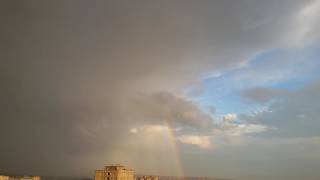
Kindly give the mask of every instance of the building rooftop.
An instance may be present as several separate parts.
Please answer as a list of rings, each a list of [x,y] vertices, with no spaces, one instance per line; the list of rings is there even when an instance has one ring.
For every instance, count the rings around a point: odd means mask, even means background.
[[[129,169],[122,165],[117,164],[115,165],[107,165],[105,166],[105,170],[109,169],[110,170],[111,169],[116,170],[120,170],[120,169],[124,170],[133,171],[132,169]]]

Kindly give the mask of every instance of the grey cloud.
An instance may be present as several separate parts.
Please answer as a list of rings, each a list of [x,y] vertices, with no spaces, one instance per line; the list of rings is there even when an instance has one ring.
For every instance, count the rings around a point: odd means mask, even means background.
[[[255,87],[257,88],[248,89],[242,92],[242,97],[246,99],[262,103],[285,94],[288,91],[281,89],[270,88],[260,87]]]
[[[265,136],[292,137],[306,137],[319,136],[320,121],[318,119],[319,106],[318,103],[320,99],[319,93],[320,89],[320,84],[318,79],[316,81],[304,88],[295,92],[282,96],[283,100],[282,101],[278,101],[272,104],[268,111],[265,111],[255,115],[251,116],[242,116],[241,118],[248,121],[252,122],[261,123],[269,126],[274,127],[274,130],[266,132]]]
[[[212,127],[213,121],[212,117],[200,110],[198,106],[192,102],[175,96],[169,93],[165,92],[149,95],[140,95],[134,102],[133,107],[129,108],[136,114],[133,118],[139,120],[145,120],[159,124],[164,124],[162,123],[167,122],[176,126],[199,128],[208,128]]]
[[[0,169],[9,173],[78,175],[79,169],[86,175],[92,175],[92,170],[111,159],[115,151],[127,148],[131,135],[127,130],[136,124],[155,123],[165,118],[181,126],[203,127],[212,120],[200,111],[194,104],[180,99],[172,95],[190,83],[196,81],[201,74],[210,71],[218,71],[239,66],[246,62],[248,57],[260,50],[266,48],[282,46],[286,44],[284,36],[294,28],[290,24],[294,19],[294,14],[310,1],[201,1],[121,1],[2,1],[0,7],[1,33],[0,56],[0,112],[1,116],[0,137],[1,145],[0,160]],[[137,107],[132,107],[137,94],[141,93],[152,94],[139,97]],[[135,147],[137,154],[129,154],[138,160],[140,147]],[[158,166],[160,173],[165,167],[161,162]],[[147,167],[140,161],[140,165],[132,163],[132,166]],[[276,18],[265,21],[264,17],[272,16]],[[147,161],[156,156],[150,156]]]
[[[201,169],[199,175],[205,174],[211,171],[218,176],[222,176],[228,174],[226,177],[242,179],[255,180],[280,179],[292,179],[296,180],[303,179],[316,179],[319,175],[317,168],[320,162],[318,156],[314,156],[320,150],[319,137],[315,138],[272,138],[268,139],[264,138],[260,138],[246,139],[246,142],[241,145],[232,147],[228,146],[216,149],[213,154],[211,151],[204,151],[200,152],[205,155],[200,157],[197,149],[183,149],[183,160],[185,164],[192,163],[201,164],[205,164],[204,169]],[[187,171],[198,173],[193,167],[187,167]],[[213,165],[212,162],[221,162]]]

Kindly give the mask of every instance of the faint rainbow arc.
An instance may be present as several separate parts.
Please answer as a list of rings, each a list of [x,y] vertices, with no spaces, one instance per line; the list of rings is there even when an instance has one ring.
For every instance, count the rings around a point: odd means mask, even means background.
[[[181,161],[180,152],[179,146],[177,144],[175,131],[167,120],[164,121],[164,122],[168,129],[168,134],[170,145],[171,145],[174,152],[175,160],[176,167],[178,171],[178,176],[180,177],[184,177],[184,173],[183,168]]]

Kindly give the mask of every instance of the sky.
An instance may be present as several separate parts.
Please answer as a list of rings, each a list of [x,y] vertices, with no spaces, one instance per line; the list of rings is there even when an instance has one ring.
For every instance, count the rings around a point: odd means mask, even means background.
[[[236,1],[202,0],[172,0],[150,1],[146,0],[66,1],[30,1],[2,0],[0,7],[0,173],[63,176],[92,177],[95,170],[109,164],[122,164],[134,169],[137,174],[220,177],[242,180],[315,180],[320,178],[320,34],[320,0],[240,0]]]

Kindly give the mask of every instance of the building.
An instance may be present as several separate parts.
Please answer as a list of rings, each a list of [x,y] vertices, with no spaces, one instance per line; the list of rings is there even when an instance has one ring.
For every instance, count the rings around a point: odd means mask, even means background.
[[[40,176],[9,176],[9,179],[7,180],[40,180]]]
[[[142,177],[138,177],[137,180],[158,180],[158,176],[140,176]]]
[[[125,168],[124,166],[118,165],[112,165],[110,166],[104,166],[106,167],[102,170],[97,170],[95,171],[95,175],[94,180],[135,180],[134,175],[134,171],[130,169]]]
[[[9,176],[0,175],[0,180],[9,180]]]
[[[40,180],[40,176],[8,176],[0,175],[0,180]]]

